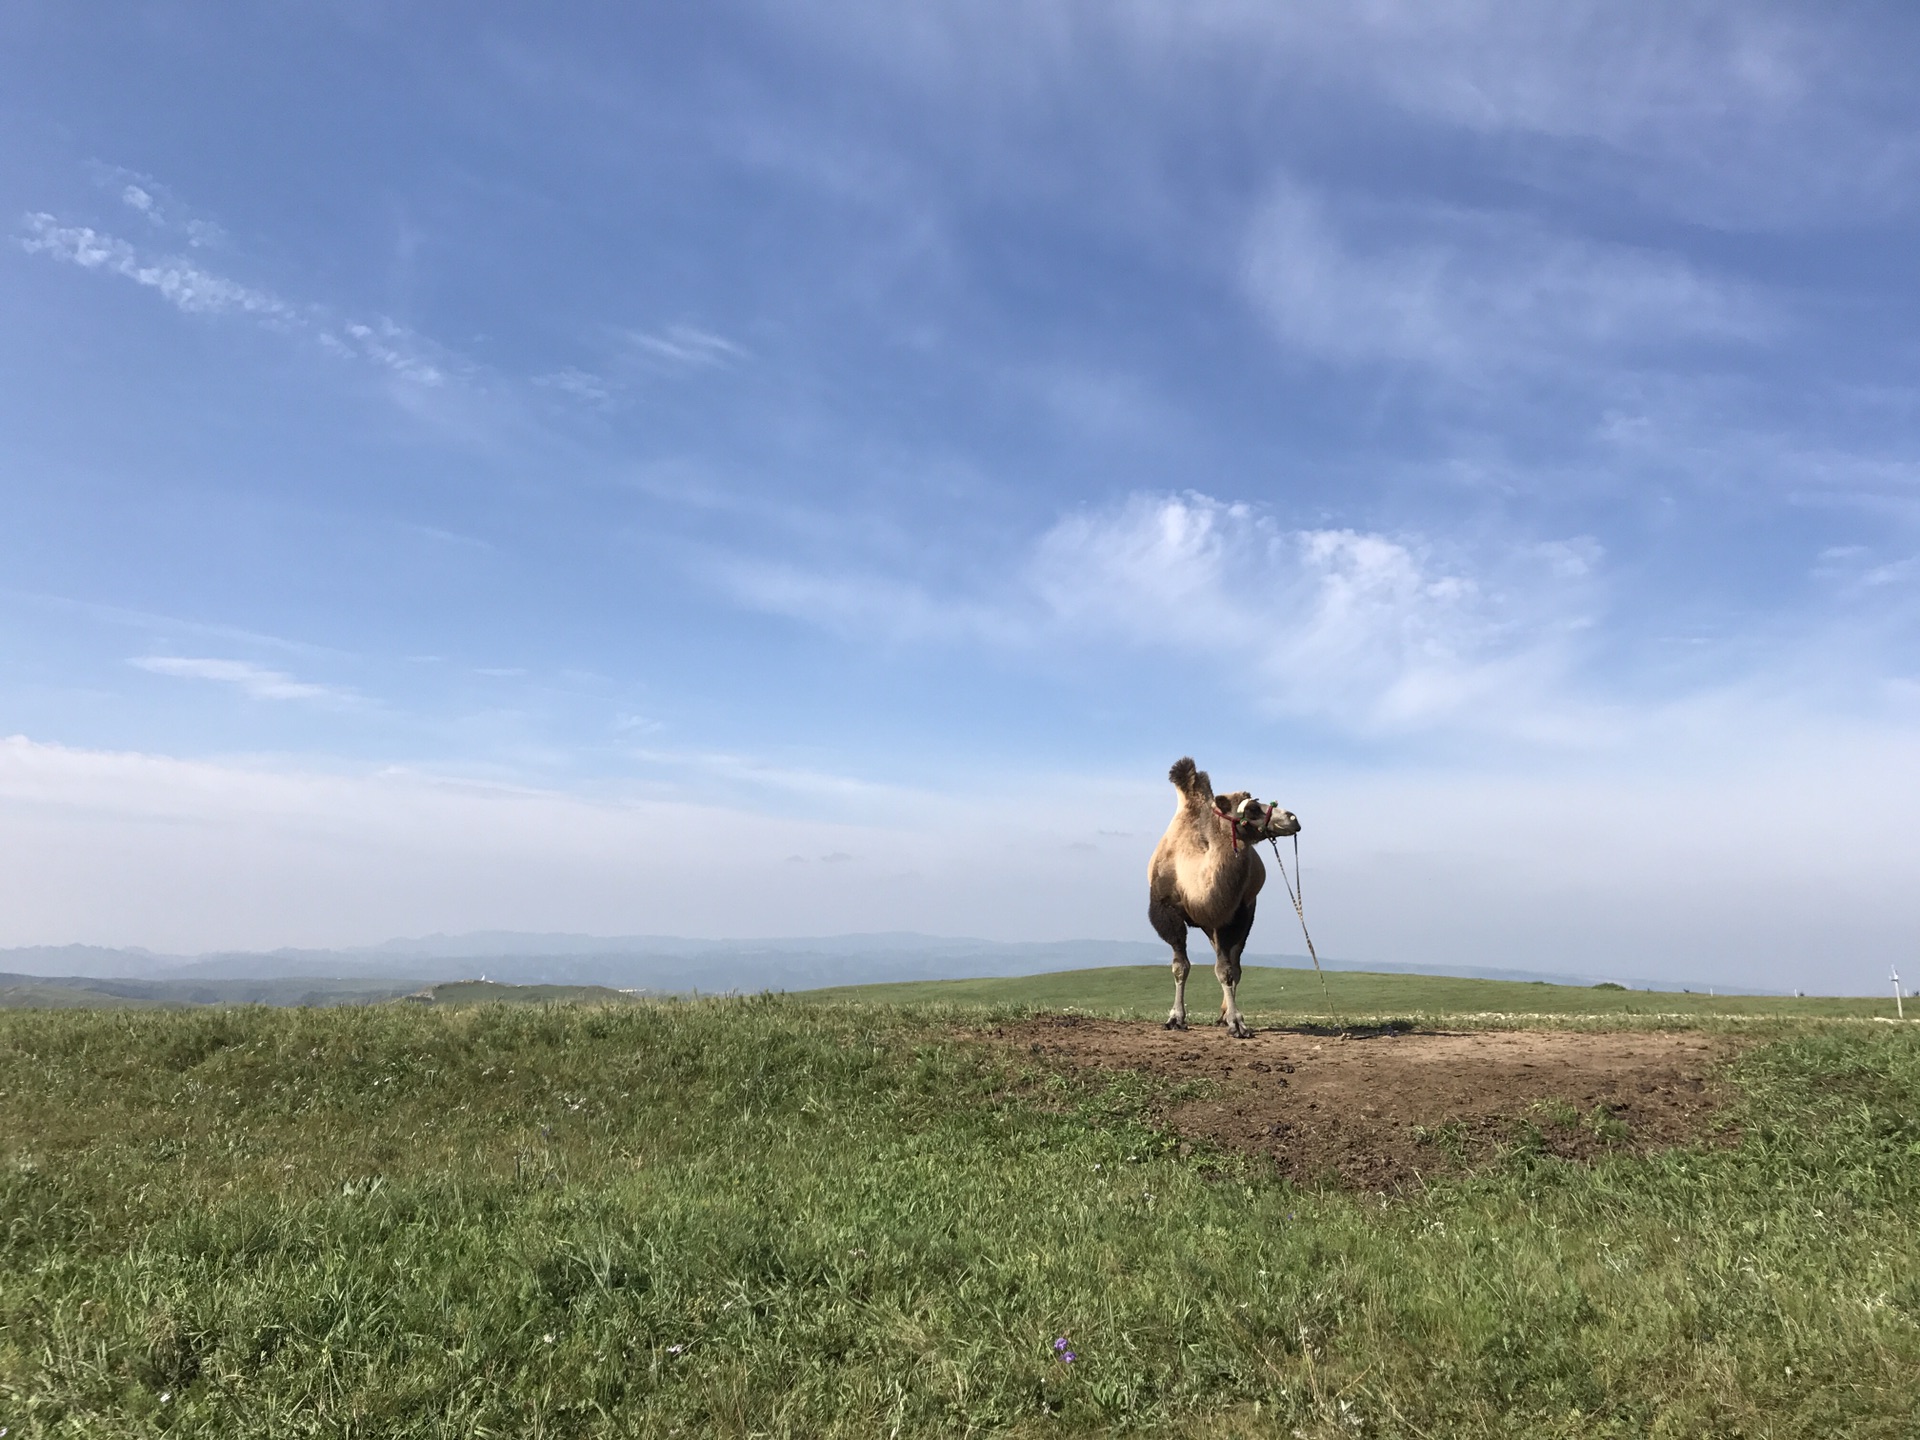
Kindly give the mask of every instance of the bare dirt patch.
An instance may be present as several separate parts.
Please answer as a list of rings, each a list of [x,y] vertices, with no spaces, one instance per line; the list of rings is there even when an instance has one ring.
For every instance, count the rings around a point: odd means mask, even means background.
[[[989,1036],[1059,1064],[1143,1071],[1177,1081],[1213,1080],[1215,1094],[1167,1105],[1162,1117],[1179,1133],[1238,1151],[1269,1155],[1295,1182],[1385,1190],[1486,1162],[1516,1145],[1576,1160],[1617,1152],[1643,1153],[1701,1138],[1726,1095],[1713,1074],[1734,1049],[1731,1040],[1689,1032],[1506,1031],[1439,1033],[1363,1030],[1333,1034],[1268,1029],[1239,1042],[1212,1028],[1172,1033],[1152,1023],[1056,1016],[995,1028]]]

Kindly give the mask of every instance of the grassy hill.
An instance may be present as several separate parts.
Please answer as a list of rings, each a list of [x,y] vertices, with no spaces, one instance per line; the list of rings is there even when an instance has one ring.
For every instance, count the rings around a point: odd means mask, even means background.
[[[148,997],[133,997],[93,988],[90,984],[68,983],[58,978],[50,979],[28,976],[0,975],[0,1009],[57,1009],[80,1008],[105,1009],[154,1009],[186,1003],[181,1001],[170,1002]]]
[[[937,1435],[1908,1436],[1920,1404],[1920,1031],[1847,1021],[1775,1020],[1726,1073],[1733,1104],[1718,1140],[1578,1166],[1516,1140],[1487,1168],[1389,1197],[1296,1187],[1253,1159],[1184,1148],[1155,1120],[1160,1081],[1046,1068],[1035,1056],[957,1035],[946,1007],[835,1002],[813,995],[696,1002],[0,1012],[0,1423],[11,1436]]]
[[[1320,978],[1310,969],[1248,966],[1238,992],[1242,1008],[1254,1019],[1306,1014],[1439,1016],[1489,1013],[1610,1016],[1683,1015],[1842,1017],[1894,1016],[1893,998],[1719,996],[1355,971],[1326,971],[1324,999]],[[915,1005],[936,1003],[1078,1009],[1126,1018],[1163,1018],[1172,1004],[1172,980],[1166,966],[1125,966],[1011,978],[916,982],[799,991],[796,998],[813,1002]],[[1219,990],[1209,963],[1195,966],[1186,991],[1190,1019],[1205,1021],[1217,1014]]]
[[[1893,1016],[1892,998],[1719,996],[1394,973],[1327,971],[1325,993],[1312,970],[1254,965],[1247,967],[1240,998],[1250,1018],[1270,1023],[1305,1014],[1426,1016],[1471,1014],[1587,1016],[1684,1015],[1839,1017]],[[413,992],[412,985],[372,978],[220,977],[160,981],[0,974],[0,1008],[154,1008],[248,1004],[310,1006],[376,1003],[403,997],[444,1005],[565,1002],[629,1004],[636,992],[591,984],[511,984],[474,980],[440,982]],[[939,1004],[1070,1008],[1135,1019],[1164,1017],[1171,1001],[1171,977],[1161,964],[1071,970],[1007,978],[910,981],[794,991],[807,1002],[906,1005]],[[1209,964],[1197,966],[1188,991],[1190,1016],[1208,1020],[1217,1007],[1217,988]]]
[[[548,984],[511,985],[479,980],[445,982],[414,990],[391,982],[341,978],[285,977],[152,981],[83,977],[40,977],[0,974],[0,1008],[171,1009],[244,1005],[297,1006],[363,1005],[403,999],[412,1003],[441,1005],[575,1003],[630,1004],[638,999],[633,993],[603,986]]]
[[[401,995],[408,987],[390,980],[329,977],[205,978],[182,980],[146,980],[117,977],[59,976],[49,977],[0,973],[0,1008],[156,1008],[250,1004],[301,1006],[374,1003]]]

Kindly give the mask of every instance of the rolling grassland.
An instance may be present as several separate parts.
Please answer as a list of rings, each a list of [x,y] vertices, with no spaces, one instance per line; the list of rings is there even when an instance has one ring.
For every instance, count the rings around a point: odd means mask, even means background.
[[[1705,993],[1634,990],[1398,973],[1328,970],[1322,980],[1312,969],[1248,965],[1239,991],[1240,1005],[1276,1024],[1302,1015],[1365,1016],[1422,1015],[1453,1020],[1478,1014],[1584,1017],[1726,1016],[1895,1017],[1896,1007],[1890,991],[1883,997],[1709,995]],[[801,999],[900,1004],[1023,1005],[1143,1019],[1163,1019],[1170,1009],[1173,991],[1170,969],[1162,964],[1081,970],[1012,978],[926,981],[799,991]],[[1218,1004],[1218,989],[1204,945],[1199,945],[1187,991],[1190,1019],[1206,1021]]]
[[[1023,1023],[1032,982],[1003,982],[1000,1008],[789,997],[610,1005],[390,1005],[299,1010],[7,1011],[0,1023],[0,1426],[17,1436],[916,1436],[920,1435],[1911,1436],[1920,1404],[1920,1039],[1910,1027],[1800,1013],[1658,1022],[1615,1013],[1579,1025],[1682,1024],[1726,1041],[1725,1103],[1699,1138],[1675,1148],[1556,1159],[1530,1122],[1467,1165],[1386,1194],[1286,1180],[1271,1158],[1181,1137],[1166,1107],[1218,1083],[1060,1064],[990,1034]],[[1119,993],[1085,976],[1074,1003],[1096,1008]],[[1196,1027],[1194,1046],[1231,1043]]]

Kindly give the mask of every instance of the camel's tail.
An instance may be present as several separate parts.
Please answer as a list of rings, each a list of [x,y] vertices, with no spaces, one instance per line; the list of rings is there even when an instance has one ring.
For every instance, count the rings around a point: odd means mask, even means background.
[[[1173,764],[1169,772],[1169,779],[1188,800],[1210,801],[1214,797],[1208,773],[1199,770],[1191,757],[1182,757]]]

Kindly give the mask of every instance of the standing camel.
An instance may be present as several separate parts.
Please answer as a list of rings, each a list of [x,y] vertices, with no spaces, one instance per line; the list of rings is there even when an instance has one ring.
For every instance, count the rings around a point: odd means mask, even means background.
[[[1262,839],[1296,834],[1301,826],[1293,814],[1255,800],[1247,791],[1215,797],[1209,776],[1185,756],[1172,766],[1168,777],[1180,793],[1178,808],[1150,861],[1149,919],[1156,932],[1172,947],[1176,998],[1165,1028],[1186,1030],[1185,986],[1191,967],[1187,952],[1187,928],[1198,927],[1207,937],[1215,953],[1215,972],[1222,989],[1221,1021],[1235,1038],[1251,1037],[1237,1004],[1236,991],[1241,973],[1241,957],[1254,920],[1256,900],[1267,875],[1255,848]]]

